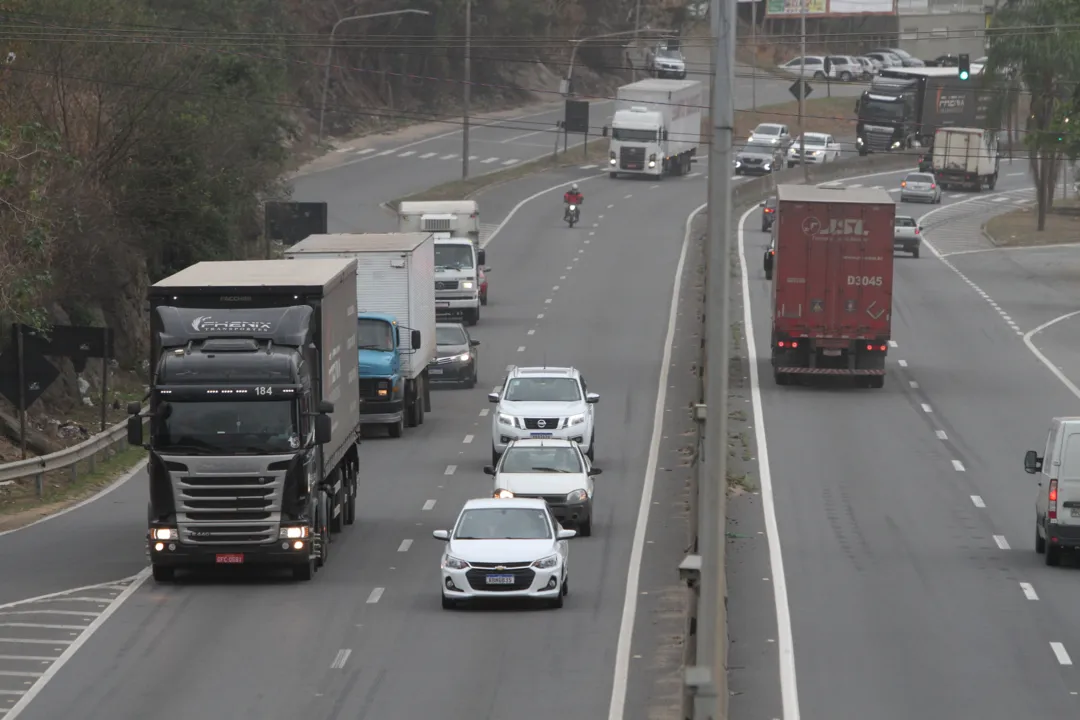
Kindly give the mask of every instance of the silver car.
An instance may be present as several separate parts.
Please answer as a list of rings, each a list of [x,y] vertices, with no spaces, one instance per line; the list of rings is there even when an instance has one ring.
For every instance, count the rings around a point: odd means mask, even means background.
[[[942,199],[942,192],[933,174],[928,173],[909,173],[901,184],[900,202],[924,202],[937,205]]]
[[[894,221],[894,250],[898,249],[910,253],[915,258],[919,258],[921,241],[921,232],[922,228],[913,217],[897,215]]]
[[[780,169],[783,157],[781,148],[755,140],[746,144],[736,155],[734,171],[736,175],[748,175],[752,174],[763,175],[768,174]]]

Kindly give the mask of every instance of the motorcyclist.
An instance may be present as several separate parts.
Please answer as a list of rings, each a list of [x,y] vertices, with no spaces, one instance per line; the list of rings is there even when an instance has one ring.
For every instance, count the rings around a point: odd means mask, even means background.
[[[577,183],[573,183],[571,187],[564,195],[564,202],[567,206],[566,210],[566,214],[568,217],[570,211],[569,206],[574,205],[580,208],[583,200],[583,194],[579,191]]]

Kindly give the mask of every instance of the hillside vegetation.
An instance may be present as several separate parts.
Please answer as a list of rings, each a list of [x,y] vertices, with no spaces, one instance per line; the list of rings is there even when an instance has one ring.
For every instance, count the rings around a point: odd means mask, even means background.
[[[465,0],[154,0],[1,0],[0,5],[0,319],[0,347],[8,343],[10,322],[109,325],[116,330],[119,367],[138,370],[146,359],[145,293],[148,283],[199,260],[258,255],[262,200],[280,195],[282,176],[299,150],[312,151],[330,31],[339,18],[411,7],[431,13],[350,21],[339,26],[331,69],[326,122],[328,134],[354,133],[366,128],[453,117],[461,92]],[[473,107],[480,109],[558,97],[529,91],[555,89],[569,57],[569,39],[632,28],[634,0],[473,0]],[[584,45],[575,62],[585,83],[598,83],[624,63],[623,51],[613,43]],[[642,0],[642,22],[679,22],[673,2]]]

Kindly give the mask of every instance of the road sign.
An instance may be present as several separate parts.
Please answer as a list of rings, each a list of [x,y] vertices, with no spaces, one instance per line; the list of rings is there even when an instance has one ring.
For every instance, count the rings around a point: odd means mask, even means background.
[[[589,101],[565,100],[564,128],[565,132],[570,133],[588,134],[589,126]]]
[[[799,100],[799,94],[800,82],[803,87],[803,98],[804,100],[812,94],[813,89],[807,81],[797,80],[790,86],[789,91],[796,100]]]
[[[45,331],[23,325],[22,329],[24,346],[27,357],[40,356],[66,357],[71,359],[76,373],[83,372],[88,358],[110,358],[114,357],[113,346],[113,333],[110,328],[85,326],[55,325]],[[17,343],[18,326],[12,326],[13,344]]]
[[[314,234],[326,234],[328,230],[328,207],[326,202],[267,202],[264,209],[265,217],[264,231],[268,240],[278,240],[288,247]]]
[[[24,368],[25,392],[24,401],[26,409],[32,406],[59,376],[61,372],[43,356],[33,351],[28,347],[24,347],[25,357]],[[14,405],[19,407],[19,384],[18,351],[17,346],[12,346],[0,354],[0,393]]]

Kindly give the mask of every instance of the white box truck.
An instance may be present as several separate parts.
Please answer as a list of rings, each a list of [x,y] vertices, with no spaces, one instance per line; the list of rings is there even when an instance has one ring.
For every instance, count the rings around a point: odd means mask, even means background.
[[[400,437],[405,426],[414,427],[423,423],[425,412],[431,411],[431,393],[428,378],[428,365],[435,357],[435,348],[434,241],[432,233],[314,234],[286,250],[286,258],[300,260],[312,258],[351,258],[356,260],[357,344],[359,355],[359,384],[361,424],[386,426],[390,437]]]
[[[475,200],[459,200],[457,201],[405,201],[400,203],[398,210],[400,232],[448,233],[452,236],[461,236],[470,238],[478,246],[480,242],[480,222],[478,204]]]
[[[615,178],[622,174],[646,175],[661,178],[666,174],[677,176],[689,173],[700,141],[704,88],[700,81],[649,78],[621,87],[617,90],[616,109],[609,126],[604,127],[603,134],[610,137],[609,166],[610,177]]]
[[[972,187],[978,192],[985,187],[993,191],[997,180],[1000,160],[996,133],[992,130],[963,127],[939,128],[935,133],[932,155],[932,170],[938,184],[944,189],[959,185]]]

